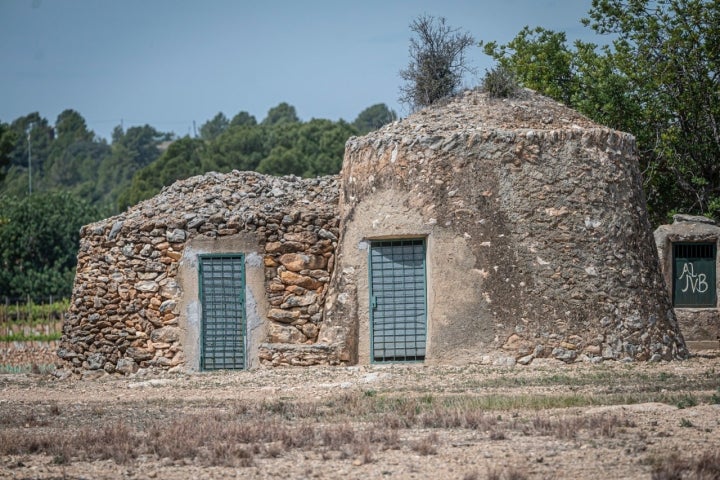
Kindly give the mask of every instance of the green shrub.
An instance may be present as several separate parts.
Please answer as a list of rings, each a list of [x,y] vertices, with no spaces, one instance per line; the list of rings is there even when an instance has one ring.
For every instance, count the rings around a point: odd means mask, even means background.
[[[520,90],[519,84],[515,75],[510,69],[502,65],[498,66],[486,72],[482,82],[482,89],[494,98],[511,98],[515,97],[519,94]]]

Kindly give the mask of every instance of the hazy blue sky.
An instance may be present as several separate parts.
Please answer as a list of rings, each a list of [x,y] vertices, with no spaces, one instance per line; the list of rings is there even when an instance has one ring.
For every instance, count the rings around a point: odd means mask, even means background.
[[[366,107],[383,101],[403,116],[408,111],[396,101],[401,81],[397,73],[408,63],[409,23],[420,14],[446,17],[450,25],[468,31],[479,40],[507,42],[525,25],[539,26],[567,32],[569,39],[604,41],[578,22],[587,13],[592,0],[354,0],[281,1],[207,0],[0,0],[0,120],[7,122],[37,110],[53,124],[58,114],[69,107],[84,115],[90,128],[105,139],[120,121],[126,127],[148,123],[161,131],[173,131],[181,136],[192,132],[193,121],[199,126],[220,111],[230,118],[243,109],[261,120],[272,106],[284,101],[296,107],[300,119],[323,118],[352,120]],[[467,86],[475,86],[492,61],[475,46],[469,56],[480,75],[467,79]]]

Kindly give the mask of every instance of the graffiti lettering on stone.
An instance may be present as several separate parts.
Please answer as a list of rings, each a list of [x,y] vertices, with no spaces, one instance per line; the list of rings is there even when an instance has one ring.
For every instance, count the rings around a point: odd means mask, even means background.
[[[707,277],[705,273],[694,274],[694,265],[689,262],[685,262],[683,266],[681,275],[678,279],[679,282],[685,281],[685,286],[681,291],[685,294],[689,289],[691,293],[705,293],[708,289]]]

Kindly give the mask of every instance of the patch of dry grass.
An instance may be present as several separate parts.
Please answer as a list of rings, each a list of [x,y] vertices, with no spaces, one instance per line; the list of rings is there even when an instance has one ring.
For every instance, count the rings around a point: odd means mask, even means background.
[[[717,480],[720,476],[720,452],[705,452],[698,456],[690,458],[683,458],[674,452],[657,461],[653,467],[651,475],[652,480],[681,480],[685,479],[702,480]]]
[[[402,396],[373,392],[345,391],[330,398],[314,400],[281,398],[262,402],[240,401],[221,401],[185,402],[180,398],[147,403],[147,411],[128,411],[119,416],[108,406],[97,402],[62,405],[39,402],[20,404],[12,412],[0,411],[0,455],[46,454],[52,457],[56,463],[110,459],[119,464],[127,464],[144,455],[176,462],[191,461],[201,465],[240,467],[253,466],[257,458],[275,458],[296,450],[317,452],[323,458],[354,458],[362,463],[371,463],[379,451],[405,449],[420,455],[435,455],[442,449],[441,432],[428,430],[469,430],[496,442],[523,435],[549,436],[562,440],[603,437],[612,438],[637,427],[623,415],[567,415],[555,417],[533,413],[524,418],[515,413],[504,415],[497,412],[538,411],[552,408],[612,404],[621,397],[573,393],[551,396],[516,392],[486,395]],[[522,478],[523,471],[495,471],[496,478]],[[422,436],[413,435],[410,429],[425,429]],[[668,472],[682,464],[666,467]],[[672,403],[680,397],[665,398]]]

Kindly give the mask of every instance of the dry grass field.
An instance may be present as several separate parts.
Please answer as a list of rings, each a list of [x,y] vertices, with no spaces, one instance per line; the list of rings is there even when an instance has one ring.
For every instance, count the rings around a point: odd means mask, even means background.
[[[51,374],[0,374],[0,478],[52,479],[319,478],[547,479],[647,479],[720,479],[720,356],[712,352],[681,362],[650,364],[605,363],[597,365],[537,361],[526,367],[396,365],[342,368],[294,368],[241,372],[141,375],[126,378],[107,376],[91,380],[56,380]]]

